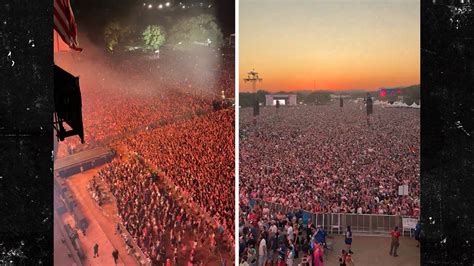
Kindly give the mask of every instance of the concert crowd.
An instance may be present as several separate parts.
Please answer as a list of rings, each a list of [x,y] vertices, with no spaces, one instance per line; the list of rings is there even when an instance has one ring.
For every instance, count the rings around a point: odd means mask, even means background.
[[[419,175],[420,117],[419,110],[402,108],[384,108],[376,106],[368,124],[363,103],[345,102],[343,109],[335,104],[320,106],[300,106],[281,108],[267,107],[262,109],[259,117],[253,122],[251,109],[241,110],[240,145],[240,200],[245,201],[252,198],[256,198],[316,213],[349,213],[418,216],[420,205],[419,198],[420,192]],[[404,196],[398,194],[400,185],[408,185],[409,194]]]
[[[234,98],[234,86],[233,61],[223,56],[217,57],[210,63],[205,55],[195,55],[183,53],[174,53],[157,61],[149,60],[139,60],[135,58],[122,58],[119,63],[111,59],[98,59],[91,63],[90,55],[79,55],[74,58],[64,56],[57,59],[62,67],[73,74],[79,76],[82,98],[82,111],[85,140],[86,144],[80,144],[79,138],[75,137],[66,139],[59,147],[57,158],[97,146],[107,145],[113,140],[121,139],[126,135],[134,134],[145,129],[208,112],[212,109],[212,100],[221,98],[223,90],[227,98]]]
[[[201,117],[170,125],[141,133],[128,139],[127,144],[131,150],[143,156],[146,162],[172,180],[173,183],[199,207],[204,210],[224,228],[229,238],[233,238],[234,210],[233,184],[234,180],[234,111],[230,109],[226,109],[211,113]]]
[[[121,222],[134,239],[145,254],[151,261],[153,265],[164,265],[169,258],[175,266],[190,262],[197,264],[202,258],[192,252],[203,247],[215,247],[217,238],[215,229],[179,203],[165,187],[159,185],[159,177],[145,167],[139,158],[133,157],[126,162],[116,160],[100,171],[98,177],[107,183],[117,202],[117,207]]]
[[[80,76],[84,130],[86,144],[79,144],[79,137],[71,137],[60,143],[57,156],[62,157],[98,146],[104,146],[119,149],[116,160],[105,167],[89,184],[91,194],[100,205],[104,204],[98,178],[107,184],[116,200],[121,222],[147,257],[157,266],[168,260],[174,265],[206,263],[208,256],[215,256],[214,261],[231,258],[234,244],[234,107],[215,111],[212,106],[213,100],[222,100],[222,90],[227,98],[234,98],[234,80],[232,56],[227,59],[217,53],[211,56],[205,51],[200,54],[171,52],[157,60],[146,60],[134,58],[121,58],[119,63],[112,58],[95,57],[91,61],[91,48],[72,58],[65,56],[57,58],[58,63],[73,74]]]
[[[327,257],[325,254],[325,249],[327,234],[321,227],[318,227],[303,219],[302,212],[292,213],[275,212],[264,205],[255,204],[251,206],[246,202],[240,202],[239,235],[239,261],[240,265],[281,265],[285,266],[300,265],[312,265],[323,266]],[[339,258],[350,265],[351,260],[351,256],[344,255]]]

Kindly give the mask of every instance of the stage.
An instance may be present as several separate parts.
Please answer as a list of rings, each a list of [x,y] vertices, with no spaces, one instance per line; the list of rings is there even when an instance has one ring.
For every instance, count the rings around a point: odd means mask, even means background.
[[[78,173],[82,172],[111,161],[115,155],[115,153],[112,149],[100,147],[89,150],[84,151],[70,155],[66,157],[55,160],[54,165],[54,170],[57,175],[61,177],[65,178]]]

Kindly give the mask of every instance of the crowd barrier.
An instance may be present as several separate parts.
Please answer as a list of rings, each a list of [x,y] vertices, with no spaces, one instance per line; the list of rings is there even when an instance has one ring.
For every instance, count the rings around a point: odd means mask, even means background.
[[[405,233],[402,221],[403,218],[415,218],[395,215],[365,214],[339,213],[313,213],[305,210],[301,210],[303,213],[303,223],[311,223],[315,225],[320,226],[330,234],[344,234],[346,230],[347,226],[351,226],[351,231],[358,234],[377,235],[385,234],[388,235],[397,225],[401,232]],[[285,214],[291,212],[296,213],[300,209],[290,208],[277,203],[269,202],[259,199],[250,199],[250,206],[253,207],[257,204],[261,206],[265,206],[275,213],[280,211]],[[411,230],[407,231],[412,235],[411,234]]]
[[[119,223],[120,231],[121,231],[121,235],[125,243],[128,247],[127,249],[128,253],[132,255],[136,260],[140,266],[151,266],[151,263],[149,259],[142,251],[134,239],[122,223]]]

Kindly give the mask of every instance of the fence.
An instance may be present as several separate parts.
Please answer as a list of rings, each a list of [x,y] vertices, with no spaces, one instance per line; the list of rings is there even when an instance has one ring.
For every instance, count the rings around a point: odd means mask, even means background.
[[[151,264],[148,258],[142,251],[136,242],[122,223],[119,223],[122,238],[125,242],[128,247],[127,249],[128,253],[134,257],[140,266],[151,266]]]
[[[351,230],[353,233],[374,235],[386,234],[387,236],[395,226],[398,226],[402,232],[402,216],[392,215],[364,214],[334,213],[321,213],[317,214],[302,210],[303,212],[303,222],[308,223],[310,222],[315,225],[320,226],[330,234],[343,234],[348,226],[351,226]],[[291,212],[296,213],[300,209],[290,208],[277,203],[269,202],[259,199],[253,199],[249,201],[252,208],[256,204],[268,206],[267,207],[272,211],[287,213]]]
[[[142,266],[151,266],[149,259],[143,252],[138,245],[135,240],[123,224],[119,220],[118,224],[120,229],[120,234],[125,244],[128,254],[134,257],[139,265]],[[106,182],[102,183],[105,185],[107,192],[106,192],[110,197],[112,203],[116,205],[117,201],[115,197],[111,191],[110,188]]]

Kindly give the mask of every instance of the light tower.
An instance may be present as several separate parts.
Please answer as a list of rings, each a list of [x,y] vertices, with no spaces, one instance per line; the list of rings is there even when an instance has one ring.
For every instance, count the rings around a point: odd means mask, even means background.
[[[260,115],[259,114],[259,103],[257,98],[256,87],[257,82],[261,82],[262,80],[263,79],[259,77],[259,73],[257,72],[253,69],[253,70],[247,73],[247,78],[244,78],[244,82],[251,82],[252,84],[252,89],[255,95],[254,104],[254,116]]]

